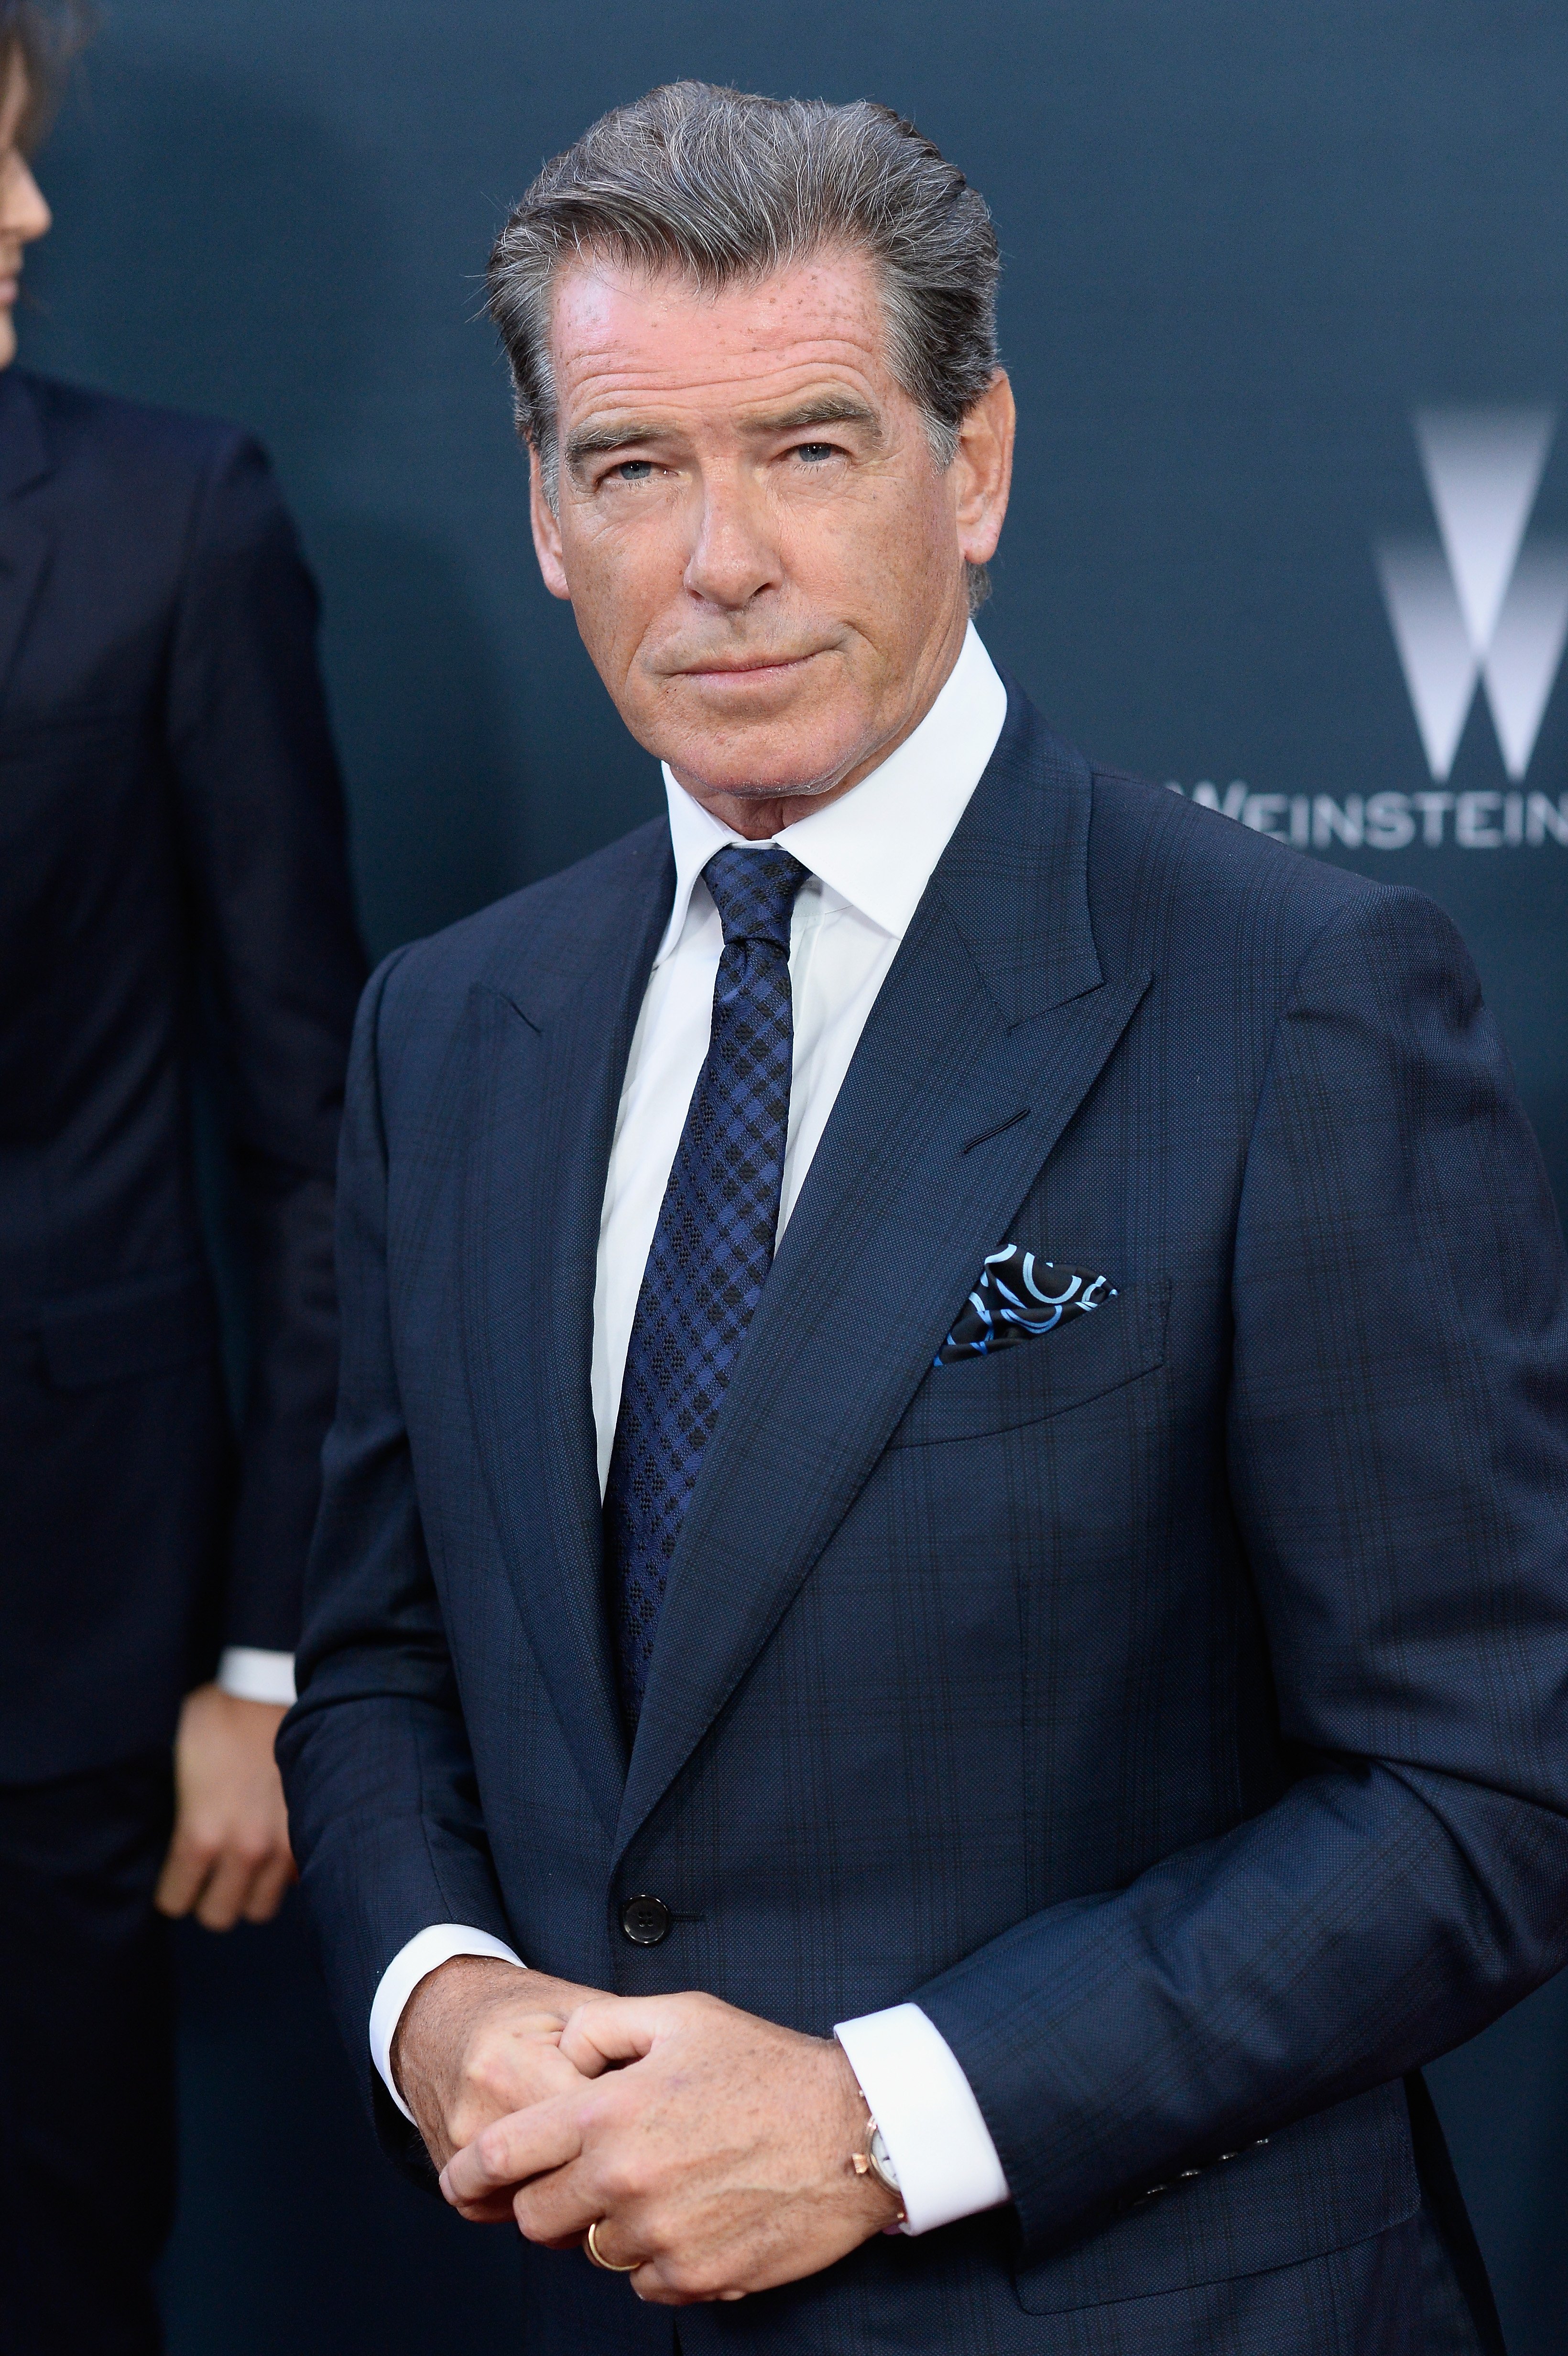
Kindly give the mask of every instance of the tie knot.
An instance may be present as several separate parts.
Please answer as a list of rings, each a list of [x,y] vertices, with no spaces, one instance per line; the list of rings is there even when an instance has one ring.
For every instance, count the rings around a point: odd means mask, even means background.
[[[705,865],[703,876],[720,916],[726,947],[749,940],[763,940],[788,953],[793,903],[809,871],[793,855],[775,843],[752,849],[731,845],[717,852]]]

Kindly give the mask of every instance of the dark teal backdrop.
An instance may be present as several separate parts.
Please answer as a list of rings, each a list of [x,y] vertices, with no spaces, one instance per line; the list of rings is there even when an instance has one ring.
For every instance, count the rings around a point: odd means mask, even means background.
[[[1007,259],[1001,327],[1022,410],[1017,495],[984,627],[990,645],[1061,726],[1098,755],[1229,804],[1250,821],[1438,896],[1467,931],[1565,1201],[1568,1197],[1568,688],[1548,695],[1568,593],[1568,437],[1552,438],[1568,379],[1568,11],[1546,0],[796,0],[773,12],[692,0],[579,8],[495,0],[115,0],[102,38],[41,166],[59,226],[28,268],[26,360],[110,388],[247,420],[272,448],[325,593],[325,652],[351,787],[363,918],[377,952],[565,862],[659,808],[656,772],[621,732],[560,609],[536,581],[503,371],[476,313],[489,235],[536,165],[608,104],[682,72],[784,92],[881,96],[916,117],[990,197]],[[370,2147],[292,1921],[271,1932],[184,1942],[187,2188],[166,2283],[176,2356],[417,2351],[515,2341],[507,2234],[464,2230],[389,2176]],[[1561,2356],[1568,2329],[1568,1985],[1558,1984],[1434,2073],[1519,2356]],[[1377,565],[1386,541],[1426,597],[1406,643],[1432,730],[1446,690],[1463,727],[1452,764],[1428,759]],[[1486,693],[1462,691],[1483,652],[1514,744],[1506,763]]]

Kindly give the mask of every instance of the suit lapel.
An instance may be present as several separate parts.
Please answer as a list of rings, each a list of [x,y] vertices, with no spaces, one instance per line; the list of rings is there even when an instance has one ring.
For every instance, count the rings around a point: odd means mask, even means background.
[[[53,470],[31,384],[13,370],[0,377],[0,693],[3,697],[46,574],[53,544],[50,535],[19,505],[20,496]]]
[[[650,828],[626,888],[574,902],[575,930],[547,957],[522,956],[471,992],[474,1130],[466,1161],[463,1258],[464,1344],[480,1455],[522,1618],[581,1772],[609,1829],[620,1807],[626,1758],[602,1585],[602,1522],[591,1389],[593,1290],[603,1198],[624,1066],[644,991],[674,889],[667,831]]]
[[[1052,740],[1018,698],[992,763],[938,868],[874,1008],[769,1279],[693,1498],[674,1561],[616,1837],[623,1850],[707,1731],[853,1501],[928,1365],[988,1249],[1004,1240],[1012,1214],[1108,1057],[1150,981],[1147,972],[1104,978],[1089,921],[1086,862],[1091,787],[1086,765]]]

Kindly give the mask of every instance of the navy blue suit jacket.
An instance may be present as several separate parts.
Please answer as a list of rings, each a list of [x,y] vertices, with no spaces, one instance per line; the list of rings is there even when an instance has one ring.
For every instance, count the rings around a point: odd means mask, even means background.
[[[6,1523],[0,1595],[0,1782],[29,1782],[101,1764],[168,1741],[180,1697],[226,1643],[292,1650],[336,1366],[331,1207],[343,1073],[363,968],[350,903],[340,787],[315,657],[315,595],[264,456],[237,430],[10,371],[0,377],[0,1482]],[[196,1180],[192,1080],[208,1055],[231,1153],[250,1294],[253,1374],[237,1462],[228,1425]]]
[[[422,1925],[453,1919],[491,1929],[539,1966],[628,1992],[699,1987],[804,2030],[913,1997],[968,2073],[1006,2169],[1013,2208],[912,2242],[880,2238],[812,2281],[680,2318],[683,2349],[1203,2351],[1424,2351],[1417,2142],[1404,2074],[1471,2033],[1568,1958],[1568,1323],[1558,1222],[1502,1052],[1454,927],[1427,900],[1317,864],[1157,788],[1092,771],[1014,695],[1002,739],[882,987],[767,1283],[679,1540],[635,1746],[622,1737],[604,1606],[589,1358],[601,1198],[628,1042],[674,881],[663,822],[388,962],[363,1002],[346,1117],[338,1229],[346,1360],[308,1588],[303,1698],[283,1738],[295,1838],[346,2034],[359,2058],[379,1975]],[[1115,1303],[1005,1354],[933,1366],[986,1253],[1010,1240],[1111,1279]],[[528,2253],[540,2348],[669,2347],[668,2327],[576,2257]],[[646,1891],[676,1918],[662,1945],[628,1944],[617,1910]]]

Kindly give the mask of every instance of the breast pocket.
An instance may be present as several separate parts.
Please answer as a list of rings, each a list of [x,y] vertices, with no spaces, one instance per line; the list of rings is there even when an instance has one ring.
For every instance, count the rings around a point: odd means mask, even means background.
[[[1158,1277],[1122,1288],[1115,1298],[1092,1312],[997,1353],[931,1367],[889,1443],[895,1448],[927,1446],[949,1440],[971,1440],[1045,1419],[1103,1396],[1153,1372],[1164,1363],[1171,1287],[1169,1278]]]

